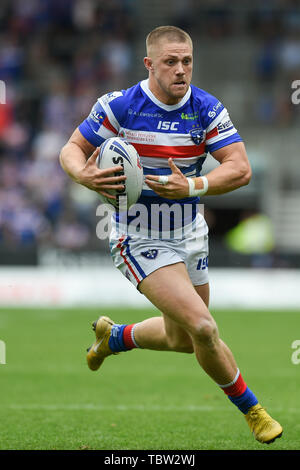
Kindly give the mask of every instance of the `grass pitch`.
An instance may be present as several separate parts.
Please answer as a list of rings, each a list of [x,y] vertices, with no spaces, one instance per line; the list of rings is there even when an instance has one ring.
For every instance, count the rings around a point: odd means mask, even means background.
[[[274,450],[299,449],[300,419],[299,397],[300,381],[300,366],[292,363],[292,342],[300,337],[300,312],[279,312],[213,311],[222,338],[231,348],[246,381],[264,407],[284,426],[283,437],[269,446],[259,444],[253,439],[243,416],[198,365],[194,356],[178,353],[135,350],[107,358],[99,372],[91,372],[86,365],[86,348],[95,340],[90,323],[102,313],[109,315],[118,323],[132,323],[157,314],[156,310],[135,310],[55,309],[1,309],[0,314],[0,339],[6,343],[6,365],[0,365],[0,449],[41,449],[45,450],[94,449],[203,450],[213,449]]]

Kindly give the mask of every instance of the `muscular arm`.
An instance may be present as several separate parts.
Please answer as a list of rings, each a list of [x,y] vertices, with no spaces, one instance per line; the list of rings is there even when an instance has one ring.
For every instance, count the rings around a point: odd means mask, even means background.
[[[251,169],[243,142],[237,142],[224,147],[212,153],[212,156],[221,164],[216,168],[204,176],[208,178],[209,188],[206,195],[212,195],[223,194],[234,190],[240,187],[248,184],[251,178]],[[154,175],[146,175],[146,182],[150,188],[163,197],[171,199],[178,199],[188,197],[189,193],[189,188],[187,179],[176,166],[170,158],[169,163],[172,173],[169,177],[169,183],[164,186],[158,183],[159,177]],[[195,189],[203,189],[203,182],[199,176],[198,178],[195,178]]]
[[[87,141],[82,135],[78,129],[76,129],[71,136],[69,140],[62,149],[60,153],[60,163],[65,172],[75,181],[82,184],[81,181],[81,174],[82,170],[85,166],[88,159],[92,154],[96,148]]]
[[[244,144],[241,142],[236,142],[222,148],[212,153],[212,156],[221,164],[216,168],[214,169],[206,175],[209,184],[209,188],[206,195],[214,195],[223,194],[234,190],[242,186],[249,184],[251,177],[251,169]],[[195,178],[195,188],[200,190],[203,186],[202,178]]]
[[[96,148],[87,141],[82,135],[78,129],[76,129],[66,144],[62,149],[60,153],[60,163],[65,172],[76,182],[111,199],[115,199],[116,197],[106,192],[105,189],[123,189],[123,185],[121,184],[126,178],[126,176],[113,176],[114,173],[122,171],[122,167],[120,166],[103,170],[98,169],[96,162],[99,152],[99,148]]]

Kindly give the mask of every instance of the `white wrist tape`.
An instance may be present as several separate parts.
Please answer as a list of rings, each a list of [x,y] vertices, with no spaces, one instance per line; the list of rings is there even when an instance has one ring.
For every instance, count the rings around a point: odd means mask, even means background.
[[[193,178],[189,177],[187,178],[189,186],[189,195],[190,197],[203,196],[208,190],[208,181],[206,177],[205,176],[201,176],[201,178],[203,182],[203,188],[201,189],[195,189],[195,181]]]

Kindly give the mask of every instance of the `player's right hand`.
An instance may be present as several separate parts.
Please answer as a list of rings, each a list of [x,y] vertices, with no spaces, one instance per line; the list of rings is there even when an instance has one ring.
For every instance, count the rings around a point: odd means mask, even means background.
[[[99,154],[99,146],[96,149],[88,159],[85,165],[78,175],[77,181],[81,184],[90,189],[97,192],[102,195],[107,197],[111,199],[116,199],[116,196],[110,194],[105,191],[107,189],[119,190],[120,191],[124,190],[124,185],[122,184],[126,179],[125,175],[118,176],[114,176],[117,172],[122,172],[123,170],[122,166],[116,166],[111,168],[103,169],[99,169],[96,163],[96,160]]]

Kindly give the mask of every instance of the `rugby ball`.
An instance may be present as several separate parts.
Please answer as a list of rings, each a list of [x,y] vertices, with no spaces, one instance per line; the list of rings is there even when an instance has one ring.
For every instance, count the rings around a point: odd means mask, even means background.
[[[111,204],[117,208],[126,207],[124,203],[127,203],[127,209],[137,202],[142,192],[143,180],[143,171],[139,155],[134,146],[119,137],[114,137],[106,140],[100,147],[99,155],[97,158],[96,163],[99,169],[114,168],[112,167],[122,166],[122,172],[116,172],[115,175],[117,176],[125,174],[127,178],[125,181],[125,189],[121,191],[104,189],[110,194],[117,195],[117,199],[111,199],[99,194],[101,200],[105,203]],[[122,198],[122,201],[119,196],[127,196]]]

